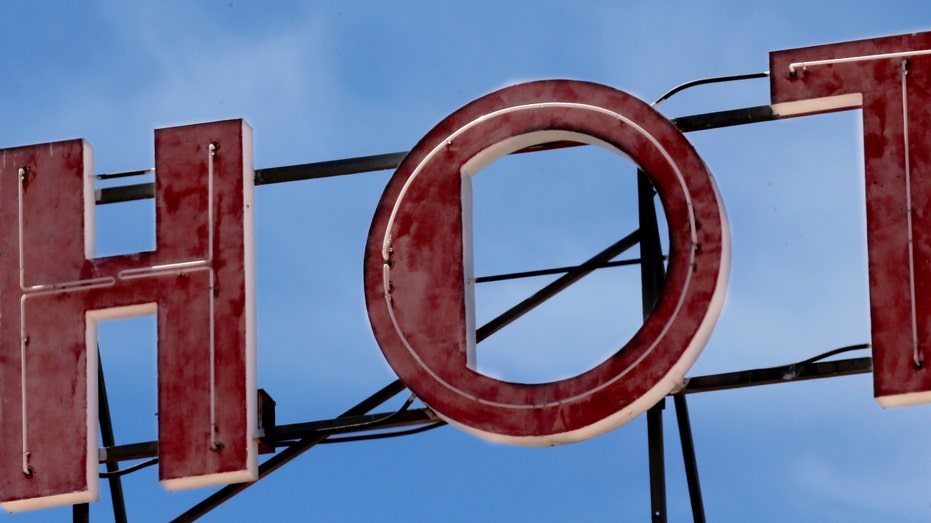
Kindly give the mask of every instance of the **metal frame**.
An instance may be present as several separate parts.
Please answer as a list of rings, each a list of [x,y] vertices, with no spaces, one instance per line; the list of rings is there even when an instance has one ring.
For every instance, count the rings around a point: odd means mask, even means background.
[[[415,427],[417,432],[445,425],[428,407],[375,414],[367,413],[405,390],[404,384],[397,379],[334,419],[266,427],[262,443],[282,450],[259,466],[260,480],[306,451],[336,435],[357,434],[370,438],[409,434],[414,431],[384,432],[388,429]],[[689,379],[683,388],[673,395],[693,514],[696,523],[705,521],[695,454],[685,396],[690,394],[870,373],[872,369],[871,358],[862,357],[822,362],[810,360],[781,366],[694,377]],[[648,440],[650,457],[651,505],[651,521],[666,521],[665,484],[662,416],[665,400],[648,412]],[[110,466],[119,462],[157,457],[157,441],[132,444],[107,446],[101,449],[100,463]],[[242,483],[223,487],[173,520],[177,522],[194,521],[253,484]],[[114,501],[114,514],[121,510],[125,522],[125,508],[118,508]],[[866,344],[847,348],[851,350],[866,349]],[[87,514],[76,509],[75,514]],[[76,516],[75,521],[87,521]]]
[[[259,397],[262,429],[261,446],[270,452],[282,449],[259,466],[259,479],[265,477],[304,452],[321,443],[400,436],[431,429],[446,424],[428,408],[409,408],[413,397],[398,411],[373,414],[369,413],[406,389],[401,380],[395,380],[334,419],[279,425],[274,423],[274,403],[262,390]],[[476,339],[481,341],[596,269],[636,264],[641,265],[641,285],[644,317],[650,313],[664,283],[664,263],[656,217],[655,192],[647,177],[641,172],[638,176],[639,228],[579,265],[477,278],[477,283],[549,274],[563,274],[559,278],[477,330]],[[867,373],[873,371],[870,357],[825,361],[821,360],[836,353],[868,348],[859,344],[789,365],[688,378],[683,387],[672,394],[676,415],[694,521],[703,523],[705,518],[697,465],[686,401],[687,394]],[[100,463],[106,465],[107,472],[101,474],[109,480],[115,521],[127,521],[120,478],[123,474],[157,462],[158,446],[156,441],[117,445],[113,436],[102,364],[99,369],[100,423],[104,447],[100,451]],[[407,152],[397,152],[377,155],[255,170],[255,185],[263,185],[395,169]],[[666,522],[666,495],[662,416],[665,398],[647,413],[651,498],[651,522]],[[770,105],[687,116],[670,120],[683,132],[688,132],[774,120],[779,118]],[[176,518],[177,522],[194,521],[250,486],[244,483],[223,487]],[[154,197],[154,182],[101,189],[96,196],[99,205]],[[741,75],[698,80],[677,86],[656,101],[655,105],[686,88],[710,83],[766,77],[768,73]],[[100,180],[151,174],[152,169],[97,175]],[[73,511],[74,522],[89,521],[88,505],[75,505]],[[641,259],[613,260],[620,254],[639,243]],[[141,459],[150,460],[120,471],[117,463]],[[537,150],[581,145],[561,142],[533,148]]]
[[[423,428],[445,424],[430,408],[418,408],[372,414],[367,413],[405,390],[404,384],[397,379],[336,418],[266,427],[260,441],[269,448],[291,448],[309,439],[320,437],[321,441],[334,435],[369,433],[374,436],[384,437],[396,434],[384,430],[411,427]],[[732,372],[688,378],[683,388],[670,394],[675,399],[692,394],[864,374],[872,372],[871,357],[861,357],[821,362],[807,361],[780,366]],[[100,464],[110,464],[157,457],[158,444],[155,440],[129,444],[106,446],[100,450]],[[868,345],[857,345],[847,350],[866,350]]]

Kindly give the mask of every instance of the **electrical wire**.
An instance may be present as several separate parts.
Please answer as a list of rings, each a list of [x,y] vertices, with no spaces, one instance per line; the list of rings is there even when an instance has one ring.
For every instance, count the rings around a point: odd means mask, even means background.
[[[326,438],[319,443],[326,443],[330,441],[329,435],[357,430],[375,430],[407,411],[416,399],[415,395],[412,393],[402,406],[395,411],[373,420],[354,424],[341,426],[333,429],[320,431],[320,433],[326,435]],[[294,444],[293,440],[275,441],[276,446]],[[398,431],[398,435],[404,435],[408,431]],[[348,438],[341,438],[334,442],[341,442]],[[377,436],[377,434],[373,434],[369,436]]]
[[[751,79],[766,78],[771,74],[767,71],[763,72],[723,76],[698,79],[681,84],[671,89],[651,104],[651,106],[655,107],[675,94],[686,89],[697,86],[715,83],[719,83]]]
[[[400,408],[393,412],[377,419],[373,420],[345,426],[339,428],[340,432],[346,429],[356,429],[368,427],[376,428],[380,425],[382,425],[407,411],[417,397],[413,393]]]
[[[319,442],[322,444],[331,444],[384,439],[415,434],[431,430],[447,424],[445,421],[437,421],[430,424],[411,429],[380,433],[354,436],[348,436],[337,438],[329,438]],[[814,363],[841,354],[861,350],[866,350],[871,348],[871,344],[867,343],[859,344],[841,347],[822,353],[802,361],[789,365],[788,368],[794,368]],[[389,418],[397,415],[405,410],[413,400],[413,395],[404,406],[396,412],[389,415],[377,422],[383,423]]]
[[[430,424],[411,429],[380,433],[355,436],[349,436],[337,438],[329,438],[320,442],[320,444],[325,444],[342,443],[390,438],[415,434],[434,429],[447,424],[445,421],[437,421]]]
[[[870,349],[872,344],[868,343],[863,344],[859,344],[847,346],[831,350],[808,359],[792,364],[795,366],[807,365],[830,357],[838,354],[860,350]]]

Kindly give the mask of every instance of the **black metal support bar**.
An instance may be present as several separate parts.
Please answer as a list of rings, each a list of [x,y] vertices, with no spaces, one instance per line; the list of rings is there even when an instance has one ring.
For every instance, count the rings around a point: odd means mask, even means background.
[[[90,519],[90,511],[89,504],[84,503],[82,504],[78,504],[72,505],[72,519],[74,523],[89,523]]]
[[[407,152],[390,153],[339,160],[310,163],[299,165],[260,169],[255,170],[255,185],[261,185],[322,178],[392,169],[396,168],[407,154]]]
[[[673,396],[686,476],[694,523],[706,523],[696,456],[686,398],[684,394],[679,393]]]
[[[822,362],[789,365],[702,376],[687,379],[682,392],[687,393],[695,393],[725,390],[752,386],[756,386],[852,375],[868,373],[872,372],[872,362],[870,357],[857,358]]]
[[[667,523],[667,507],[665,473],[663,426],[662,413],[665,407],[665,398],[647,411],[648,449],[651,504],[651,523]]]
[[[476,330],[476,340],[480,342],[525,314],[543,302],[592,272],[601,264],[609,261],[637,244],[640,235],[638,231],[634,231],[594,256],[576,268],[571,270],[545,287]]]
[[[406,385],[398,378],[339,416],[342,418],[347,418],[355,416],[360,416],[381,405],[406,389]]]
[[[480,277],[475,278],[475,283],[483,283],[503,281],[516,279],[566,273],[579,269],[580,265],[561,267],[531,271],[527,271]],[[642,263],[642,259],[631,259],[608,262],[590,266],[596,269],[636,265]]]
[[[376,155],[287,166],[259,169],[255,170],[255,184],[260,185],[297,181],[393,169],[397,167],[407,152],[396,152]],[[681,131],[688,132],[774,120],[779,118],[769,105],[680,117],[671,120]],[[154,198],[155,191],[153,182],[104,188],[98,191],[96,199],[97,204],[108,204],[150,198]],[[119,177],[126,173],[114,173],[97,175],[102,179]],[[574,145],[567,142],[553,143],[554,149]],[[129,171],[129,173],[149,173],[149,170]],[[533,149],[536,150],[547,149],[544,145]]]
[[[158,443],[154,441],[136,443],[110,446],[107,446],[102,449],[100,457],[100,463],[113,463],[151,458],[158,456]]]
[[[151,199],[155,197],[155,183],[143,183],[141,184],[136,184],[99,189],[96,193],[96,202],[98,205],[103,204],[116,203],[146,199]]]
[[[641,233],[640,247],[642,263],[641,268],[642,313],[644,318],[648,317],[658,300],[665,278],[662,250],[655,205],[655,190],[652,183],[643,171],[638,169],[637,176],[639,225]],[[667,519],[667,510],[662,412],[666,406],[664,398],[647,412],[649,471],[651,499],[651,521],[655,523],[665,523]]]
[[[645,320],[652,311],[658,299],[664,285],[665,277],[664,257],[662,249],[655,204],[655,190],[652,183],[643,171],[638,169],[637,174],[638,200],[638,217],[641,234],[640,240],[642,310],[643,316]]]
[[[105,448],[115,446],[115,440],[106,386],[102,361],[99,356],[100,352],[98,347],[98,409],[101,437],[101,441]],[[114,521],[118,523],[127,523],[127,516],[124,495],[120,475],[112,475],[107,479],[110,490]],[[115,473],[118,469],[118,465],[113,462],[106,462],[107,473]]]
[[[671,120],[682,132],[691,132],[755,123],[777,120],[779,116],[775,113],[770,105],[764,105],[747,108],[694,115],[675,118]]]

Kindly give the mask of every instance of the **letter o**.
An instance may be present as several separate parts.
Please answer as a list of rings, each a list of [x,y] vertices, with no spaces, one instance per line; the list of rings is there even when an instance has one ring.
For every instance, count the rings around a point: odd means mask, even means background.
[[[510,86],[473,101],[438,123],[407,155],[390,180],[375,211],[365,250],[364,273],[366,304],[374,335],[392,369],[423,402],[452,424],[489,440],[532,446],[554,445],[592,438],[635,418],[677,387],[705,345],[720,312],[726,288],[730,251],[726,216],[711,174],[684,135],[667,119],[636,97],[606,86],[570,80],[545,80]],[[564,139],[601,146],[630,158],[649,176],[657,191],[668,223],[670,248],[665,286],[653,311],[626,345],[597,366],[577,376],[553,382],[534,384],[502,382],[474,370],[475,339],[470,204],[471,176],[501,156],[532,146]]]

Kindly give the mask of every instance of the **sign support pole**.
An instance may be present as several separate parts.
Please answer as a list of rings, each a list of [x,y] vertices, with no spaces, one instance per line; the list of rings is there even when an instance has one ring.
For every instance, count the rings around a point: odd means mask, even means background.
[[[684,465],[692,509],[694,523],[706,523],[705,515],[695,452],[685,394],[680,392],[673,396],[683,456]]]
[[[664,275],[663,260],[654,202],[655,191],[651,182],[644,172],[638,169],[638,199],[640,238],[642,310],[645,320],[652,311],[663,285]],[[655,523],[665,523],[667,519],[664,448],[662,413],[665,407],[665,397],[647,412],[647,419],[651,506],[651,521]]]
[[[98,413],[101,435],[101,442],[105,448],[116,445],[113,427],[100,352],[98,347]],[[114,515],[114,521],[118,523],[127,523],[127,516],[121,479],[120,475],[111,475],[108,480]],[[118,464],[107,462],[106,466],[108,473],[118,472]]]

